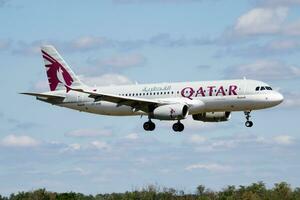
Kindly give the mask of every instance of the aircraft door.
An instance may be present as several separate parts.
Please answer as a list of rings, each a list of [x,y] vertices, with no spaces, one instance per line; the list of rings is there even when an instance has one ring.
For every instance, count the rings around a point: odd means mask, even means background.
[[[77,102],[80,103],[82,101],[82,97],[79,93],[77,96]]]
[[[247,81],[245,77],[240,86],[240,87],[238,95],[238,99],[245,99],[246,98],[247,86]]]

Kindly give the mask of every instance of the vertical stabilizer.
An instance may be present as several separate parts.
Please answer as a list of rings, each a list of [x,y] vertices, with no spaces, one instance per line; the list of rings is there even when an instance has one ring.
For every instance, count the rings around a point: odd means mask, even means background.
[[[65,61],[62,58],[54,47],[50,45],[46,45],[41,47],[42,55],[45,63],[46,71],[48,79],[50,90],[53,91],[66,89],[66,92],[69,92],[70,88],[73,87],[78,87],[83,86],[82,82],[81,82]]]

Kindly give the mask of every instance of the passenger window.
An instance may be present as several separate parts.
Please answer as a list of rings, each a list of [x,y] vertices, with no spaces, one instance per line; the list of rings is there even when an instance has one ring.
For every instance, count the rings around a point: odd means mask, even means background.
[[[255,91],[259,91],[260,87],[258,87],[260,86],[256,87]]]

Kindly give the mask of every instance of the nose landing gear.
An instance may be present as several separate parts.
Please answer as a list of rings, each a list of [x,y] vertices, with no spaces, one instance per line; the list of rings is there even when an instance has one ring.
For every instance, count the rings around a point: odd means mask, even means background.
[[[246,120],[245,125],[247,127],[252,127],[253,126],[253,122],[251,121],[250,120],[251,115],[250,117],[250,115],[251,111],[245,111],[244,113],[246,117],[247,122]]]

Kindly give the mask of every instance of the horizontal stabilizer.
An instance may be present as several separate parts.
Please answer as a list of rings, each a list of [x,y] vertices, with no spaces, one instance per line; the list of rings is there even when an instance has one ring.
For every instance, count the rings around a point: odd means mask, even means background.
[[[56,95],[49,94],[39,93],[19,93],[21,94],[33,96],[41,98],[54,99],[62,99],[66,98],[64,96]]]

